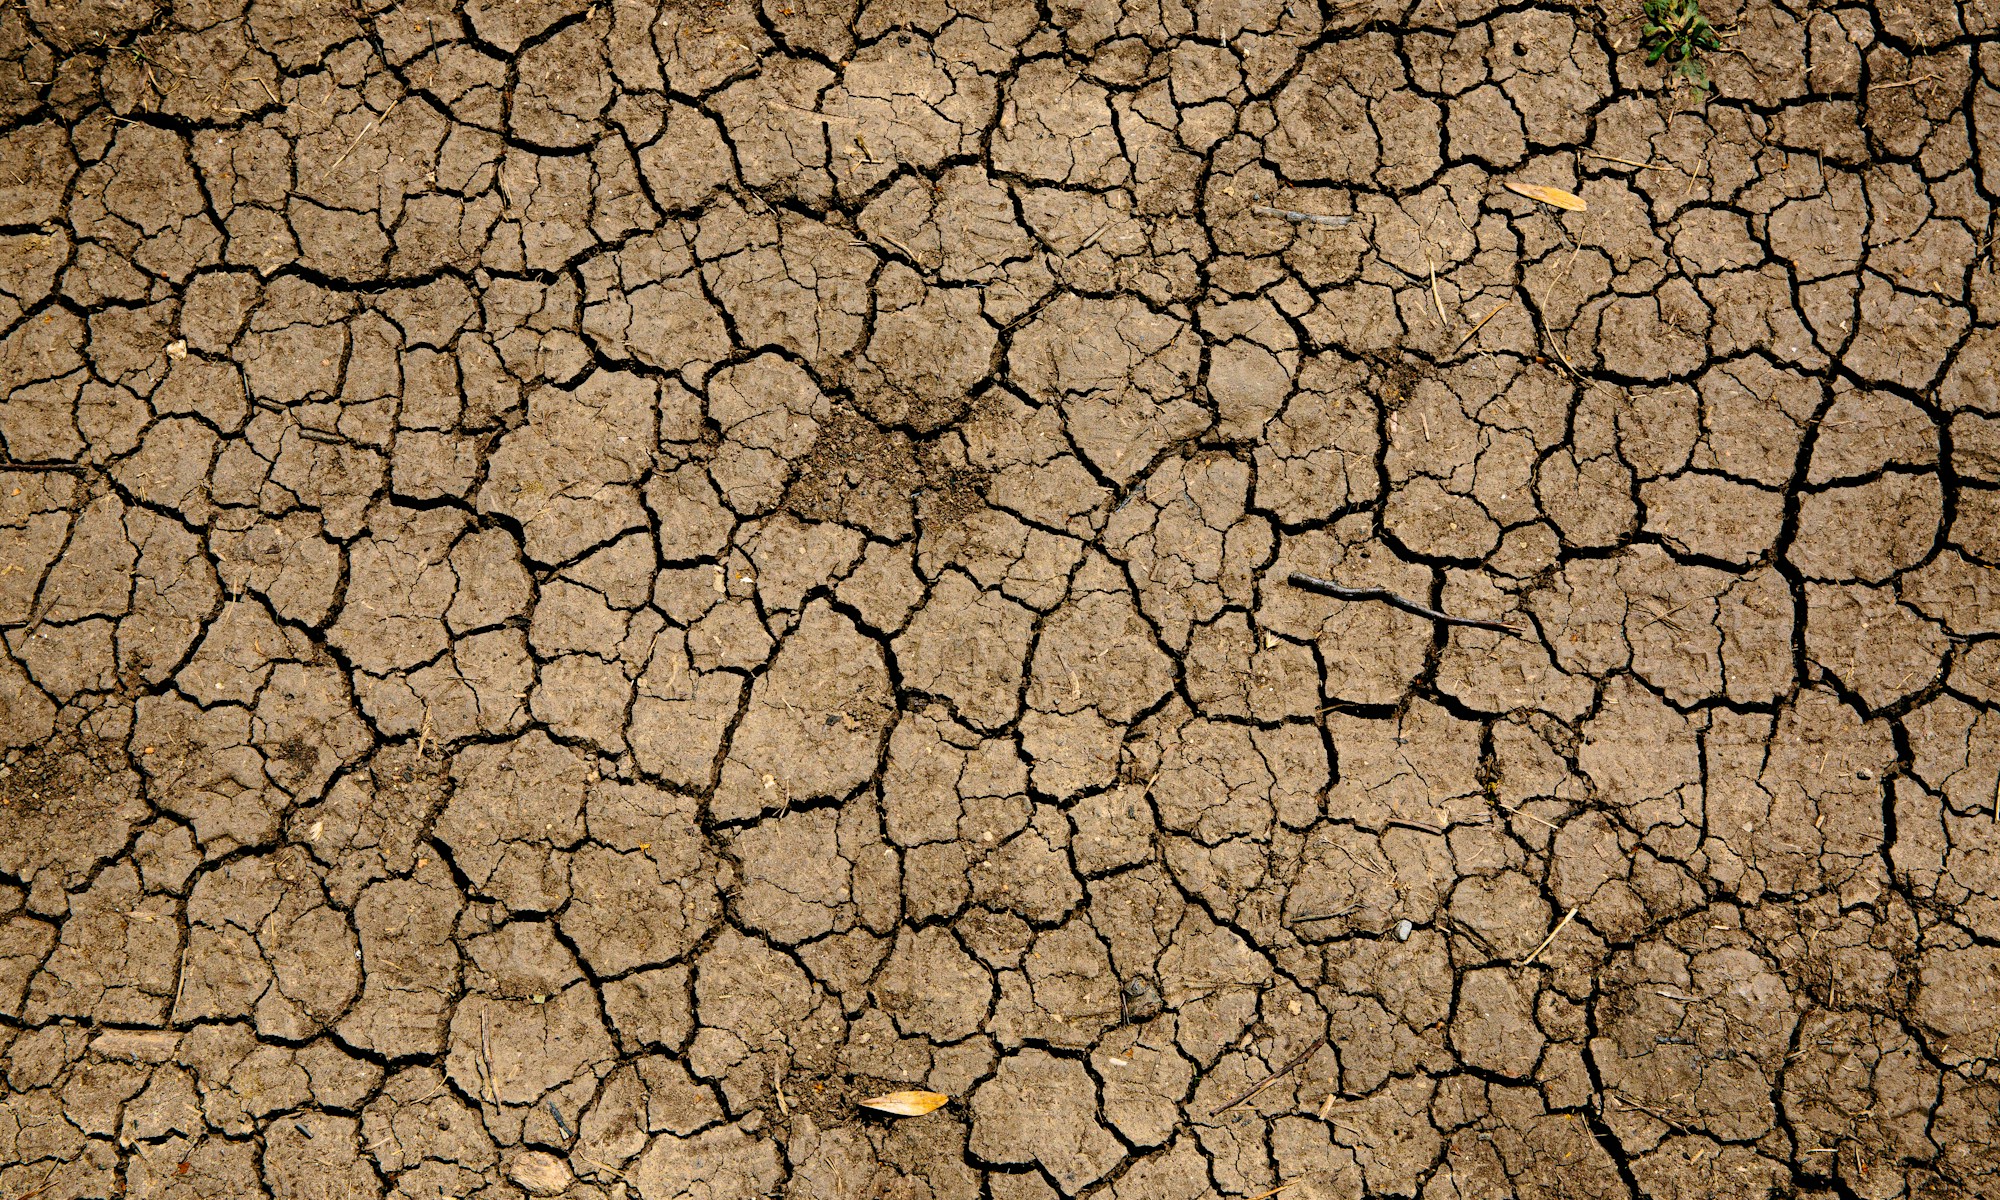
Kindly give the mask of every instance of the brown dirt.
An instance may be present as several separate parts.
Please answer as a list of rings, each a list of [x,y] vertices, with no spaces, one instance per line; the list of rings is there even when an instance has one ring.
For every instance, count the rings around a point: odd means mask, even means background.
[[[1702,97],[1642,62],[1635,0],[1606,5],[941,3],[894,0],[31,1],[0,12],[0,1200],[145,1197],[981,1200],[1558,1196],[1933,1199],[2000,1196],[2000,180],[2000,5],[1709,1],[1729,39]],[[1295,570],[1520,628],[1518,637],[1288,587]],[[859,1098],[920,1087],[952,1101],[918,1119],[862,1112]],[[1506,183],[1570,189],[1587,211],[1543,207]],[[1283,220],[1260,206],[1353,218],[1345,227]]]

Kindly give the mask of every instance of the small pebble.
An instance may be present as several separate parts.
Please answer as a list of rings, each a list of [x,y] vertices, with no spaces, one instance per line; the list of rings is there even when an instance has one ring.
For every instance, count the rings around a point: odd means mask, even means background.
[[[1398,922],[1394,930],[1395,934],[1399,941],[1405,942],[1410,938],[1414,927],[1412,922],[1406,918]]]
[[[1868,781],[1873,779],[1873,772],[1868,769],[1864,768],[1856,771],[1857,779],[1864,781]]]

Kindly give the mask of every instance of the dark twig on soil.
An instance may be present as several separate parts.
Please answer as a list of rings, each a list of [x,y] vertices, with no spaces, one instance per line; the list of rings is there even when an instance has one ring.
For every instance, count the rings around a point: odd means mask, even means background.
[[[1260,215],[1272,216],[1299,223],[1307,223],[1334,227],[1347,226],[1351,221],[1352,217],[1309,213],[1263,205],[1251,205],[1251,211]]]
[[[1511,296],[1497,305],[1475,324],[1460,340],[1453,348],[1454,353],[1473,339],[1487,323],[1512,303]]]
[[[1686,1130],[1686,1126],[1670,1117],[1660,1110],[1635,1101],[1622,1092],[1609,1093],[1610,1098],[1614,1099],[1627,1108],[1649,1115],[1675,1129]]]
[[[1448,831],[1445,827],[1437,824],[1402,818],[1389,818],[1384,821],[1385,827],[1403,827],[1435,835],[1443,835]]]
[[[16,1200],[30,1200],[49,1191],[52,1179],[58,1168],[64,1164],[59,1160],[53,1163],[38,1187],[30,1191],[21,1194]]]
[[[1212,1118],[1251,1099],[1282,1076],[1294,1069],[1329,1041],[1327,1035],[1321,1035],[1302,1051],[1238,1097],[1212,1110],[1208,1115]]]
[[[1518,627],[1501,621],[1453,616],[1425,606],[1381,587],[1349,587],[1300,573],[1293,573],[1287,577],[1291,585],[1306,590],[1318,592],[1346,600],[1379,600],[1401,610],[1445,624],[1493,630],[1519,636],[1525,636]]]

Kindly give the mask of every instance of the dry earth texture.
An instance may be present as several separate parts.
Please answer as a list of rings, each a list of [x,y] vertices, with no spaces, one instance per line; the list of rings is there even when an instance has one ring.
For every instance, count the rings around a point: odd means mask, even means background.
[[[25,1],[0,15],[0,1197],[927,1200],[1813,1196],[1854,1200],[2000,1196],[2000,291],[2000,3],[1722,2],[1707,95],[1644,63],[1636,6],[1439,0],[717,0]],[[1296,571],[1517,627],[1519,637],[1288,586]],[[855,1101],[894,1088],[949,1095],[929,1116],[872,1115]],[[1549,207],[1507,185],[1559,186],[1588,208]]]

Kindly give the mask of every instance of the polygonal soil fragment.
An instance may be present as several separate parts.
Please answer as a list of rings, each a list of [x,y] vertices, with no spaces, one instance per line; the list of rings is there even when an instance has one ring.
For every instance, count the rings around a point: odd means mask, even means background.
[[[1117,1141],[1096,1121],[1096,1088],[1080,1062],[1053,1057],[1036,1049],[1002,1059],[998,1072],[973,1095],[971,1152],[986,1160],[1003,1163],[1035,1163],[1048,1172],[1066,1195],[1073,1195],[1103,1176],[1123,1156]]]
[[[767,671],[752,690],[748,708],[731,743],[710,812],[717,819],[732,820],[819,797],[841,797],[872,775],[892,707],[882,649],[828,604],[820,602],[808,607]]]

